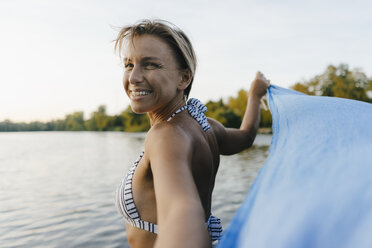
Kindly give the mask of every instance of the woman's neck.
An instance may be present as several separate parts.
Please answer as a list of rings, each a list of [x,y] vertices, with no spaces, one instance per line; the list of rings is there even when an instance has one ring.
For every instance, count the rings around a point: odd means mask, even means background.
[[[186,104],[184,99],[183,96],[181,97],[176,97],[169,102],[166,106],[158,111],[156,111],[148,112],[148,114],[150,121],[151,126],[168,120],[169,117],[180,108],[184,106]]]

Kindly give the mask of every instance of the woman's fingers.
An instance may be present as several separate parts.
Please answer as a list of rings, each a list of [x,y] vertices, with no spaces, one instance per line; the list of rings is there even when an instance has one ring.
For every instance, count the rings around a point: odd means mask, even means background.
[[[256,79],[263,80],[266,84],[270,84],[270,80],[267,79],[264,75],[264,74],[259,71],[257,71],[256,75]]]
[[[263,79],[264,77],[264,75],[259,71],[257,71],[256,76],[257,79]]]
[[[264,75],[264,74],[259,71],[256,73],[256,77],[257,79],[261,79],[265,81],[269,81]]]
[[[270,87],[270,79],[269,81],[261,71],[257,71],[256,73],[256,77],[254,81],[253,81],[256,86],[254,87],[261,87],[258,85],[262,85],[260,86],[265,88],[263,89],[263,88],[261,89],[267,91],[265,90]]]

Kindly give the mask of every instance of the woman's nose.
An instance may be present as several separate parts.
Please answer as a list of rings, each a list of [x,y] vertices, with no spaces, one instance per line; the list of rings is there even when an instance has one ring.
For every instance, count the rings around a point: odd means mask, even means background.
[[[138,66],[134,66],[130,73],[129,80],[130,83],[135,84],[143,81],[143,74],[141,68]]]

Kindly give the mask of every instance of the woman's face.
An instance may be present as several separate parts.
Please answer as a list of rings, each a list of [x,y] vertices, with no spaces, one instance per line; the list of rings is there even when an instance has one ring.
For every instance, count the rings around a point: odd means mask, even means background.
[[[123,81],[124,88],[131,102],[132,110],[137,113],[142,113],[155,111],[159,111],[170,103],[170,101],[180,94],[183,95],[178,86],[182,81],[182,74],[178,68],[178,64],[169,45],[159,38],[155,36],[146,34],[134,37],[133,43],[129,43],[125,52],[124,63],[125,71]]]

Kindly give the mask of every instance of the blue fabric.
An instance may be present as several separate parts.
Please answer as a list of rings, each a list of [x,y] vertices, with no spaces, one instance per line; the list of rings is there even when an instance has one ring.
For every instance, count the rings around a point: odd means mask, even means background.
[[[272,85],[268,90],[270,108],[273,118],[273,136],[268,158],[260,171],[245,200],[233,219],[218,246],[231,248],[235,247],[266,248],[346,247],[355,248],[372,247],[372,104],[358,101],[331,97],[310,96],[294,91]]]

